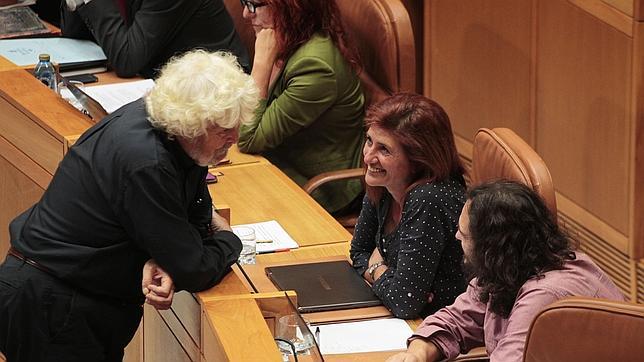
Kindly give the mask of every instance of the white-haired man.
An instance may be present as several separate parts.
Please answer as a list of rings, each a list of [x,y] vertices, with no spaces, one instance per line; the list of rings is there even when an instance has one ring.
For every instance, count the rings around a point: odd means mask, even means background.
[[[249,122],[257,105],[258,93],[252,78],[244,73],[231,54],[194,51],[172,60],[164,68],[149,96],[122,107],[84,133],[64,158],[42,199],[10,223],[11,248],[5,261],[0,267],[0,349],[10,361],[120,361],[125,347],[135,333],[141,317],[143,300],[160,309],[169,307],[175,289],[195,292],[211,287],[225,275],[240,253],[241,244],[225,220],[212,211],[211,200],[205,181],[208,164],[222,159],[231,145],[236,142],[239,124]]]

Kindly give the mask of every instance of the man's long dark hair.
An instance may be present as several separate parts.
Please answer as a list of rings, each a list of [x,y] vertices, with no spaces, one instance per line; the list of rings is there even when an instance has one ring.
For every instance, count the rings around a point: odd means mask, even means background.
[[[562,268],[566,260],[575,259],[571,237],[558,226],[556,219],[539,195],[530,188],[522,184],[510,181],[495,181],[478,186],[468,191],[469,209],[469,231],[473,245],[468,261],[480,289],[479,300],[484,303],[490,302],[490,310],[507,319],[512,309],[519,290],[528,279],[542,277],[545,272]]]

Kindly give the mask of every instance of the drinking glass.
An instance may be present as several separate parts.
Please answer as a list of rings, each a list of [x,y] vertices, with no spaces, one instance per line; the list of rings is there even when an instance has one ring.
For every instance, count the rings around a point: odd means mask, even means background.
[[[306,325],[299,325],[297,316],[291,314],[279,317],[276,329],[276,342],[283,356],[286,357],[293,354],[293,348],[297,355],[309,355],[311,348],[315,345],[314,338],[308,327],[309,323],[305,320]]]
[[[245,227],[235,227],[234,232],[240,239],[242,243],[242,250],[238,260],[239,264],[256,264],[256,242],[257,242],[254,228],[243,226]]]
[[[83,111],[83,106],[77,98],[73,95],[64,82],[58,82],[58,91],[59,95],[77,109]],[[79,89],[84,90],[84,83],[77,81],[68,81]]]

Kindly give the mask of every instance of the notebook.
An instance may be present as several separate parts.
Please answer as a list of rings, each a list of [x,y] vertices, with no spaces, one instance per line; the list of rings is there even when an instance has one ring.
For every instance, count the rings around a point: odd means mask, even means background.
[[[380,300],[373,293],[370,286],[366,282],[353,268],[347,261],[334,261],[314,263],[266,267],[265,271],[271,281],[281,290],[295,290],[298,297],[298,310],[303,313],[356,308],[374,306],[382,304]]]

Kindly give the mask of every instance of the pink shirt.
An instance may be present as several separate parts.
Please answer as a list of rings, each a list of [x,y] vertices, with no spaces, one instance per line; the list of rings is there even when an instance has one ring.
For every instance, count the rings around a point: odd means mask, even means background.
[[[625,300],[624,295],[601,269],[586,255],[576,251],[576,260],[566,262],[564,269],[545,272],[543,279],[531,279],[522,286],[509,317],[503,318],[488,310],[488,306],[478,301],[478,289],[473,280],[465,292],[458,297],[453,304],[440,310],[423,321],[409,341],[419,337],[429,338],[442,351],[444,356],[451,359],[475,347],[485,346],[491,361],[503,362],[522,361],[525,339],[530,325],[536,314],[546,306],[557,300],[570,296],[583,296],[616,300]]]

